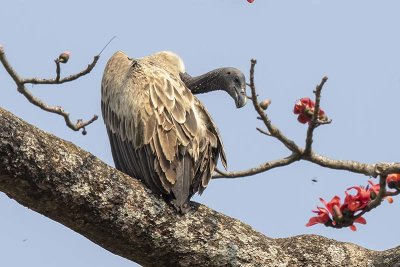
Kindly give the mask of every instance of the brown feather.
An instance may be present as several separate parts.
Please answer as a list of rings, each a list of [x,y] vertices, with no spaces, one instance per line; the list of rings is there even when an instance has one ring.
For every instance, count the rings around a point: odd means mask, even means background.
[[[190,136],[184,133],[184,132],[181,125],[180,125],[175,121],[174,120],[174,125],[177,135],[179,141],[179,145],[180,144],[186,147],[189,144],[190,140]]]
[[[209,130],[207,129],[206,131],[206,135],[209,140],[211,146],[213,147],[217,147],[217,138],[214,133],[213,133]]]
[[[193,109],[190,109],[186,116],[185,126],[187,129],[191,134],[193,136],[197,133],[198,129],[198,120],[197,120],[195,115]]]
[[[175,100],[173,99],[169,99],[165,93],[168,87],[166,82],[165,80],[162,86],[163,87],[158,87],[158,85],[155,86],[155,93],[157,94],[158,98],[167,109],[171,109],[173,108],[175,104]]]
[[[175,101],[174,89],[172,85],[170,80],[168,79],[166,79],[165,91],[164,92],[166,96],[169,100],[171,100]]]
[[[169,131],[173,128],[174,124],[172,122],[171,123],[167,117],[166,118],[163,124],[162,123],[163,128],[165,131]]]
[[[171,114],[174,119],[179,123],[184,123],[186,119],[186,113],[184,108],[180,102],[176,101],[174,106],[172,110],[171,109]]]
[[[175,159],[176,135],[175,131],[167,131],[163,129],[160,127],[157,128],[157,133],[163,153],[168,161],[172,161]]]
[[[172,167],[171,162],[168,160],[167,159],[164,153],[163,149],[161,145],[160,138],[159,134],[158,133],[157,138],[154,139],[154,143],[156,148],[156,154],[159,161],[160,166],[165,175],[166,179],[172,184],[174,184],[176,179],[175,174]]]
[[[146,122],[146,127],[143,128],[143,133],[144,141],[143,139],[144,144],[148,144],[153,136],[156,128],[156,119],[154,116],[150,116]]]
[[[150,98],[152,105],[155,109],[160,109],[161,101],[161,100],[156,92],[156,91],[153,86],[149,86]]]
[[[147,103],[144,105],[144,109],[145,109],[147,114],[150,116],[152,116],[154,112],[153,109],[153,107],[149,104],[151,103]]]

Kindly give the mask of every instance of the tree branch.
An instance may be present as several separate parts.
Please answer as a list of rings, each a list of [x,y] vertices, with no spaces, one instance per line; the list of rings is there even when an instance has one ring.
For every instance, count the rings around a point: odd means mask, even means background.
[[[60,70],[56,70],[56,78],[41,79],[39,78],[31,78],[23,79],[22,82],[24,84],[60,84],[73,81],[78,79],[83,76],[89,74],[93,69],[97,63],[100,57],[101,56],[98,55],[94,56],[93,61],[83,70],[78,73],[68,76],[64,78],[60,79]],[[59,69],[60,64],[56,62],[57,69]]]
[[[258,100],[258,96],[256,92],[256,89],[254,79],[254,74],[255,66],[257,62],[255,59],[251,59],[250,74],[250,81],[249,88],[250,86],[252,96],[251,99],[254,107],[257,112],[267,128],[271,136],[274,137],[280,141],[290,150],[295,153],[300,153],[301,149],[295,144],[295,142],[289,139],[281,133],[279,129],[273,125],[267,115],[264,111],[260,106]]]
[[[285,158],[280,159],[268,162],[266,162],[258,166],[247,170],[234,172],[227,172],[217,169],[216,170],[216,174],[214,174],[212,178],[214,179],[223,178],[237,178],[255,175],[269,170],[275,168],[285,166],[290,164],[296,161],[300,160],[300,155],[295,153],[293,153],[293,154]]]
[[[315,104],[314,111],[312,119],[309,124],[307,132],[306,143],[305,148],[303,154],[305,155],[309,155],[311,151],[312,147],[313,139],[313,133],[315,129],[322,122],[319,122],[320,102],[322,89],[328,78],[327,76],[324,76],[321,81],[319,85],[316,86],[316,90],[314,91],[315,95]]]
[[[9,62],[5,54],[4,48],[0,45],[0,61],[8,73],[12,78],[16,84],[18,92],[25,96],[25,97],[29,102],[45,111],[56,114],[61,115],[64,119],[68,127],[75,131],[80,131],[78,130],[83,129],[82,134],[86,134],[85,127],[93,122],[98,119],[98,115],[94,115],[90,120],[86,121],[79,119],[75,124],[70,120],[69,113],[65,111],[62,107],[58,106],[50,106],[45,103],[40,99],[36,97],[26,88],[25,84],[59,84],[72,81],[77,79],[91,72],[91,71],[95,66],[98,60],[100,55],[96,55],[92,63],[87,66],[87,68],[80,72],[62,79],[60,79],[60,62],[56,58],[56,78],[52,79],[43,79],[35,78],[25,79],[19,76],[19,75],[13,68]]]
[[[0,108],[0,190],[21,204],[71,228],[109,251],[146,266],[350,266],[393,266],[399,262],[400,247],[382,252],[371,251],[358,246],[312,235],[280,239],[273,239],[264,236],[243,223],[193,202],[192,211],[180,216],[165,202],[152,194],[138,181],[110,167],[92,155],[82,150],[73,144],[46,133],[30,125],[6,111]]]
[[[261,120],[267,128],[268,132],[257,127],[256,129],[261,133],[267,136],[273,137],[277,139],[287,148],[292,152],[292,155],[286,158],[263,163],[260,166],[241,171],[227,172],[217,169],[212,178],[236,178],[250,176],[267,171],[273,168],[285,166],[300,160],[305,160],[331,169],[346,170],[354,173],[358,173],[374,177],[385,176],[391,173],[400,173],[400,163],[394,163],[382,162],[371,164],[348,160],[339,160],[331,159],[325,156],[320,155],[312,151],[313,133],[316,127],[323,124],[331,123],[330,119],[322,120],[319,119],[321,93],[324,85],[328,79],[325,75],[316,87],[315,92],[315,103],[313,117],[308,127],[305,147],[304,149],[299,146],[293,141],[288,138],[275,126],[272,123],[265,111],[270,102],[266,104],[264,109],[262,108],[263,104],[259,104],[257,97],[256,88],[254,80],[254,71],[257,61],[252,58],[250,69],[250,83],[246,84],[251,88],[251,98],[254,108],[259,115],[257,119]]]

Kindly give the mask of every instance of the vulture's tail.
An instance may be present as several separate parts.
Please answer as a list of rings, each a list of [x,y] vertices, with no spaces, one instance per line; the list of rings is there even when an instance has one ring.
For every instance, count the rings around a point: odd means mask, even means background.
[[[178,212],[185,213],[189,210],[190,206],[189,205],[190,192],[189,194],[190,186],[191,182],[194,176],[193,163],[190,157],[185,153],[177,168],[176,177],[176,181],[172,188],[172,191],[175,198],[171,202]]]

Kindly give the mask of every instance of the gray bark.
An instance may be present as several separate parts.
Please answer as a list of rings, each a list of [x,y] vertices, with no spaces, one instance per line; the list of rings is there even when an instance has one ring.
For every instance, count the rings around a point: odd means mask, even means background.
[[[165,202],[152,194],[138,181],[105,164],[94,156],[71,143],[44,132],[0,108],[0,190],[21,204],[60,223],[81,234],[111,252],[146,266],[393,266],[400,265],[400,247],[382,252],[368,250],[353,244],[344,243],[314,235],[307,235],[281,239],[269,238],[254,230],[248,225],[193,202],[193,210],[184,215],[179,215]]]

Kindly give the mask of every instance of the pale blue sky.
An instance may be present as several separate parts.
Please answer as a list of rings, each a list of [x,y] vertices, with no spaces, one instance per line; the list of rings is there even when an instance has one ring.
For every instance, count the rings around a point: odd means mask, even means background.
[[[14,0],[1,2],[0,31],[0,44],[4,45],[9,60],[22,76],[52,77],[55,71],[53,59],[63,50],[70,50],[72,55],[69,63],[62,66],[62,74],[72,74],[84,68],[112,36],[118,36],[103,53],[97,66],[91,74],[73,83],[57,86],[35,86],[29,89],[49,104],[61,105],[72,114],[72,119],[89,118],[94,114],[100,115],[100,80],[107,59],[117,50],[122,50],[133,57],[141,57],[160,50],[172,50],[182,57],[190,74],[195,75],[223,66],[238,67],[248,78],[249,60],[256,57],[256,85],[261,98],[272,98],[272,103],[268,112],[271,119],[287,136],[301,143],[305,140],[306,126],[299,124],[291,111],[297,98],[312,96],[312,91],[323,75],[328,75],[329,79],[323,92],[322,106],[334,123],[317,129],[314,144],[316,152],[338,159],[353,159],[365,162],[398,161],[398,151],[400,79],[400,2],[395,0],[381,1],[364,0],[344,1],[297,0],[285,1],[256,0],[252,5],[243,0],[162,0],[97,2],[93,1],[43,1]],[[319,225],[309,228],[304,227],[319,201],[320,196],[328,200],[335,194],[342,196],[347,187],[367,184],[367,177],[346,172],[325,169],[308,163],[302,162],[243,179],[212,181],[203,195],[195,200],[221,212],[245,222],[270,237],[284,237],[302,234],[317,234],[379,250],[390,248],[400,244],[400,235],[397,231],[400,219],[400,197],[391,206],[386,203],[366,216],[367,224],[354,233],[347,229],[337,230]],[[131,262],[108,252],[67,228],[21,206],[0,193],[1,218],[0,223],[0,266],[122,266],[133,266]],[[261,126],[251,105],[239,110],[235,109],[233,101],[224,93],[218,92],[200,97],[219,126],[226,149],[230,171],[254,166],[266,161],[289,155],[288,151],[277,141],[259,134],[254,127]],[[112,165],[112,158],[104,126],[101,119],[89,127],[87,137],[69,130],[59,116],[43,112],[30,104],[18,93],[10,77],[0,67],[0,105],[38,127],[76,144]],[[320,181],[315,184],[310,181],[315,176]]]

